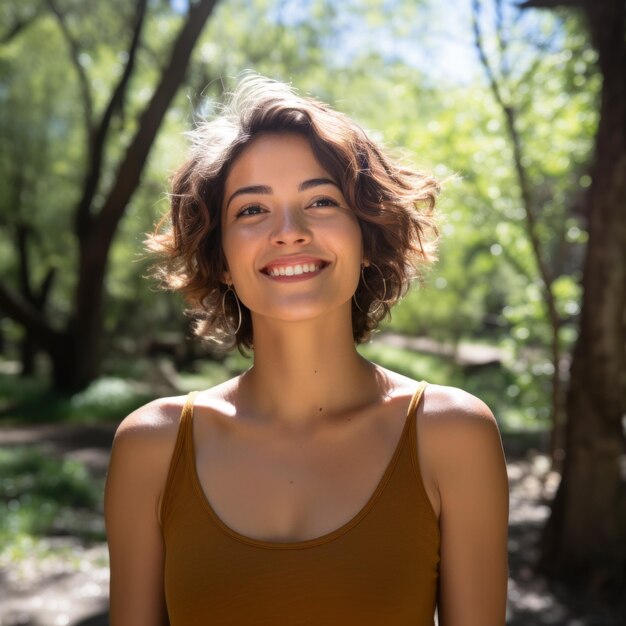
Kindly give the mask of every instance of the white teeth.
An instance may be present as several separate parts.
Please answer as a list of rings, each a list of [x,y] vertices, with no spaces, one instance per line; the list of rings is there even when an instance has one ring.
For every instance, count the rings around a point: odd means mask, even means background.
[[[274,277],[281,276],[287,276],[300,275],[304,273],[311,273],[320,269],[320,266],[313,263],[305,264],[300,264],[293,266],[286,266],[274,267],[269,270],[269,274]]]

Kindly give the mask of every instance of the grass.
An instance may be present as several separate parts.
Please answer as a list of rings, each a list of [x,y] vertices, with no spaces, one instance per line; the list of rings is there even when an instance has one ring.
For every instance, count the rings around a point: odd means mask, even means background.
[[[72,396],[66,396],[50,388],[49,383],[40,377],[21,377],[10,374],[0,374],[0,414],[3,425],[32,424],[62,422],[89,423],[101,421],[118,421],[139,406],[154,397],[148,390],[125,379],[110,377],[104,377],[95,381],[85,390]]]
[[[66,535],[78,536],[84,539],[103,540],[104,536],[100,509],[103,487],[102,480],[95,480],[80,462],[51,457],[36,447],[16,447],[12,448],[0,448],[0,551],[23,536]]]

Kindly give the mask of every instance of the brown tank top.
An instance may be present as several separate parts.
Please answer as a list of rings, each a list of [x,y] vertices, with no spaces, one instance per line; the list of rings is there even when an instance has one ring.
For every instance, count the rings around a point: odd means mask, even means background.
[[[351,520],[332,532],[309,540],[286,542],[271,542],[247,537],[228,527],[217,515],[203,492],[196,468],[192,431],[194,393],[189,395],[181,416],[177,439],[162,500],[161,516],[165,550],[165,594],[171,626],[217,625],[248,626],[327,626],[356,624],[363,626],[433,626],[437,592],[440,537],[438,523],[422,482],[417,456],[416,410],[426,384],[422,381],[412,399],[399,442],[381,480],[366,504]]]

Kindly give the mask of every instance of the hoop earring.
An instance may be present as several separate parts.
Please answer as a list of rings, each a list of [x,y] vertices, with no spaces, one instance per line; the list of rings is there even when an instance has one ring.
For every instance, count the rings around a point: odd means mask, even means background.
[[[222,299],[222,312],[225,319],[227,318],[225,305],[226,295],[231,291],[233,295],[237,306],[238,314],[238,323],[235,330],[234,329],[233,334],[237,334],[241,327],[242,321],[242,315],[240,303],[237,295],[231,284],[223,294]]]
[[[374,298],[373,302],[378,301],[378,305],[375,310],[371,314],[372,316],[376,315],[384,305],[387,293],[386,280],[380,268],[375,264],[370,262],[370,265],[376,268],[382,278],[384,290],[382,299],[379,299],[373,290],[368,286],[364,273],[365,265],[361,265],[361,279],[365,287]],[[367,312],[363,311],[356,300],[356,294],[353,294],[353,300],[358,310],[367,315],[370,315],[369,311]]]

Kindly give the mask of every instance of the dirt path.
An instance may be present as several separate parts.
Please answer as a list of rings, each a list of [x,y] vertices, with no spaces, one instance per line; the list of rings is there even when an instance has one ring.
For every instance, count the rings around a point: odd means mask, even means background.
[[[0,557],[0,626],[103,626],[107,625],[108,561],[106,544],[84,545],[72,537],[43,539],[32,546],[21,546],[22,553],[16,562],[9,553]],[[533,565],[538,555],[536,544],[540,529],[549,513],[548,504],[558,485],[559,475],[548,472],[547,457],[534,452],[521,454],[506,443],[511,496],[509,549],[510,558],[509,600],[507,622],[508,626],[617,626],[625,623],[601,606],[590,606],[567,590],[551,584],[533,573]],[[109,451],[115,427],[111,425],[77,426],[48,425],[0,430],[0,445],[38,445],[51,454],[82,460],[96,476],[102,476],[106,470]]]

